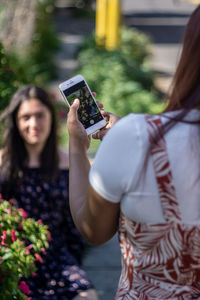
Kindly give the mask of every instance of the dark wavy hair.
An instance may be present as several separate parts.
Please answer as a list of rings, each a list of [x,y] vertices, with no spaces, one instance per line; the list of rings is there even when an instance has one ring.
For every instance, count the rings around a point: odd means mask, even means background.
[[[2,165],[0,169],[1,178],[6,186],[12,185],[17,182],[19,184],[20,180],[23,180],[24,171],[28,164],[28,154],[25,147],[24,142],[18,131],[18,127],[16,123],[17,114],[21,104],[24,102],[34,98],[38,99],[41,103],[47,107],[51,114],[51,121],[52,119],[51,130],[49,136],[43,149],[40,156],[40,168],[42,176],[51,180],[55,178],[57,174],[58,170],[59,160],[58,153],[57,130],[57,125],[55,108],[47,92],[43,88],[33,85],[26,85],[18,90],[13,96],[11,100],[10,104],[4,113],[0,117],[0,122],[6,119],[7,123],[3,138],[3,146]]]

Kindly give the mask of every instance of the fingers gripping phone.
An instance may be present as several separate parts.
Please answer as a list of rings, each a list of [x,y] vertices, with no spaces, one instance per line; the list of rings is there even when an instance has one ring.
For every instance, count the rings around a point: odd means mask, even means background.
[[[66,81],[61,83],[59,86],[59,89],[65,100],[69,106],[73,103],[74,99],[78,98],[80,101],[80,106],[78,110],[78,116],[80,121],[83,125],[85,128],[88,135],[105,126],[106,122],[99,109],[96,103],[95,99],[90,90],[83,76],[81,75],[77,75]]]

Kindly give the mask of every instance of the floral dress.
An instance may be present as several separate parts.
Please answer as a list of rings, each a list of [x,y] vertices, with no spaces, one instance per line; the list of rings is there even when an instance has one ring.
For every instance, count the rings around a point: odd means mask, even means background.
[[[158,130],[162,125],[160,117],[146,116],[150,142],[152,146],[151,151],[155,174],[164,216],[166,223],[158,224],[137,223],[129,219],[122,214],[120,218],[119,233],[119,238],[122,257],[122,272],[115,300],[143,300],[168,299],[179,300],[200,299],[200,225],[184,224],[182,221],[173,181],[165,140],[163,136],[160,138],[159,142],[154,139],[157,134]]]
[[[4,197],[15,198],[17,201],[17,206],[24,209],[27,212],[28,216],[37,220],[41,219],[43,223],[48,225],[52,240],[50,241],[50,245],[46,252],[42,257],[43,261],[42,263],[37,262],[37,275],[25,280],[30,287],[32,300],[69,300],[74,298],[80,291],[84,291],[94,287],[89,280],[84,270],[80,267],[84,246],[83,241],[74,224],[70,213],[68,195],[69,170],[61,170],[56,181],[52,183],[42,180],[39,168],[28,168],[18,192],[14,192],[9,195],[1,195]]]

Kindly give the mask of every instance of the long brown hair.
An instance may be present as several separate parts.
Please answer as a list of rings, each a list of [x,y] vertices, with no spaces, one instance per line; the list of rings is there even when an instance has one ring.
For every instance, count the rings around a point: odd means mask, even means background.
[[[33,98],[37,99],[44,105],[48,108],[51,114],[51,118],[52,122],[51,126],[51,130],[48,138],[40,156],[40,167],[42,175],[47,178],[51,179],[55,178],[58,170],[59,158],[58,159],[57,132],[57,126],[55,109],[53,104],[49,96],[46,91],[42,88],[38,87],[34,85],[26,85],[18,90],[13,96],[11,100],[10,104],[5,112],[0,117],[1,121],[7,118],[7,127],[4,134],[3,141],[3,148],[2,165],[0,169],[1,178],[5,186],[13,185],[13,182],[18,182],[23,179],[24,171],[28,164],[28,154],[24,145],[24,142],[22,138],[19,133],[16,121],[17,114],[20,106],[24,101],[28,101]]]
[[[192,14],[190,18],[186,27],[183,41],[183,45],[181,57],[173,79],[171,92],[168,96],[169,101],[167,107],[165,111],[171,111],[181,109],[189,110],[200,106],[200,6],[199,4]]]
[[[162,114],[167,120],[159,129],[157,133],[154,138],[154,144],[150,144],[147,153],[144,164],[144,168],[146,171],[148,158],[150,154],[150,151],[159,140],[173,127],[179,122],[190,124],[200,124],[200,111],[195,120],[185,118],[190,111],[195,108],[200,108],[200,6],[199,4],[191,15],[186,27],[183,40],[183,44],[181,56],[175,73],[169,93],[165,96],[168,103],[166,108],[163,112],[178,111],[173,116],[166,114]]]

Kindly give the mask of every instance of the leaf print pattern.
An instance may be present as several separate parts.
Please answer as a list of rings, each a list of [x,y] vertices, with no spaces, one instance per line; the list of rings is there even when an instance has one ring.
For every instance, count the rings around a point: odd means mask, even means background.
[[[181,220],[181,216],[178,204],[167,152],[166,141],[160,131],[162,124],[161,119],[157,116],[146,116],[146,120],[149,136],[149,140],[151,144],[151,154],[163,213],[166,223],[158,224],[153,224],[137,223],[127,218],[121,212],[119,228],[119,240],[122,258],[122,271],[115,300],[141,300],[170,299],[179,300],[200,299],[200,226],[183,224]]]

